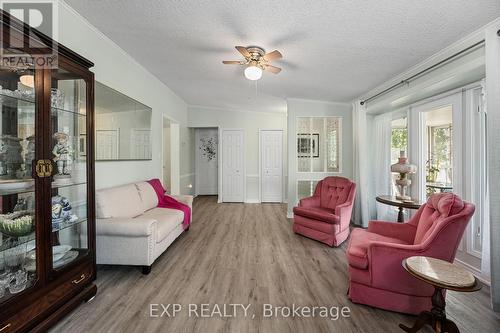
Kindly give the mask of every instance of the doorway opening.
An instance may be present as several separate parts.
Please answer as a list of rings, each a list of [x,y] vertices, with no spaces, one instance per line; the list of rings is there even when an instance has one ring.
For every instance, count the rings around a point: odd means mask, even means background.
[[[177,195],[180,191],[180,166],[179,159],[180,131],[179,124],[164,116],[163,119],[162,144],[162,181],[167,193]]]
[[[170,144],[171,146],[170,129],[170,120],[164,117],[163,126],[163,184],[169,194],[171,189],[171,149]]]
[[[214,127],[212,128],[195,128],[195,142],[194,146],[195,152],[195,195],[219,195],[219,132],[218,128]]]

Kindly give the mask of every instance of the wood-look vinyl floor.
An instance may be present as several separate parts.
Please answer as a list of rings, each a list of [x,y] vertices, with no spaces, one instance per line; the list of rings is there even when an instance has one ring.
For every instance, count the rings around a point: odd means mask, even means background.
[[[89,303],[83,304],[62,320],[52,331],[57,332],[244,332],[402,332],[398,327],[398,323],[413,324],[414,317],[351,303],[346,296],[348,281],[345,247],[332,248],[292,233],[292,221],[286,218],[286,206],[279,204],[216,204],[216,197],[200,197],[195,200],[193,223],[190,231],[184,234],[158,259],[149,276],[142,275],[140,269],[132,267],[110,266],[99,266],[97,279],[98,295]],[[449,292],[447,298],[448,316],[457,323],[463,333],[500,332],[500,315],[490,311],[488,289],[484,287],[480,292],[465,294]],[[333,320],[326,318],[262,318],[262,304],[272,304],[276,306],[346,306],[350,308],[350,317]],[[197,318],[188,314],[189,303],[198,304],[251,304],[248,317],[243,317],[243,310],[238,311],[238,318]],[[150,318],[150,304],[180,303],[183,308],[175,317]]]

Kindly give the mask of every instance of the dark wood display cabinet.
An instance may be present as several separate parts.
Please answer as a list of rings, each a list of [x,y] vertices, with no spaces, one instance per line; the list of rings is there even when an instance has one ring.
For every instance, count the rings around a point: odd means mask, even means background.
[[[94,75],[89,69],[93,63],[1,11],[0,88],[1,115],[0,120],[0,333],[34,331],[44,332],[60,318],[84,301],[91,299],[96,293],[95,279],[96,269],[95,259],[94,160]]]

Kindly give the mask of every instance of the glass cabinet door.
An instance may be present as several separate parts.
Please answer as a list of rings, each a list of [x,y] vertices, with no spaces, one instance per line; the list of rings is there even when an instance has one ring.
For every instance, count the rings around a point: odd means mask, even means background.
[[[15,68],[2,65],[0,69],[0,105],[1,109],[0,124],[0,304],[12,298],[17,294],[35,285],[38,275],[37,259],[36,224],[41,222],[36,220],[35,207],[36,198],[33,174],[36,151],[35,135],[37,114],[35,100],[35,76],[39,73],[28,66],[21,68]]]
[[[89,246],[87,238],[88,197],[87,174],[87,84],[81,76],[61,67],[52,71],[51,94],[51,143],[50,147],[54,170],[51,186],[51,219],[52,269],[57,271],[66,267],[89,253]]]

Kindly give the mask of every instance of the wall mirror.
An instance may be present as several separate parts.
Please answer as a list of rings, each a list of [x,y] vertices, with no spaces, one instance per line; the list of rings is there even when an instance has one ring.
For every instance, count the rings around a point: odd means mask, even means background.
[[[152,109],[145,105],[103,84],[96,82],[95,87],[95,126],[96,130],[95,143],[95,149],[96,161],[129,160],[152,160],[151,135],[151,127]],[[79,142],[79,149],[83,150],[85,146],[85,136],[81,134]]]

